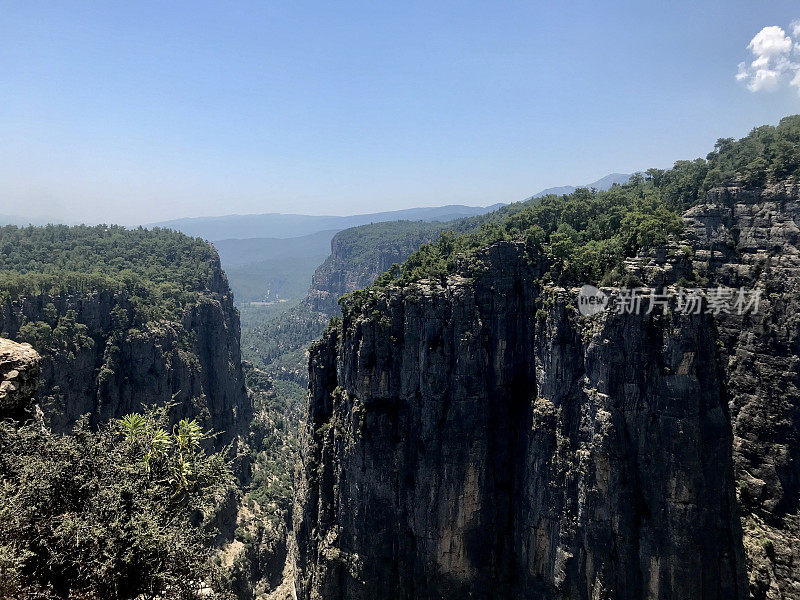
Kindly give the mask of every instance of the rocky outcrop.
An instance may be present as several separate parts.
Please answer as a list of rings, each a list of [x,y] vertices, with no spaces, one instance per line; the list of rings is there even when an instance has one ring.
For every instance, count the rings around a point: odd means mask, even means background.
[[[401,263],[422,244],[434,241],[445,228],[455,228],[456,224],[431,223],[399,221],[387,223],[379,223],[352,228],[336,233],[331,242],[331,254],[313,275],[312,282],[304,303],[310,310],[330,316],[339,314],[338,299],[346,294],[372,284],[375,279],[396,263]]]
[[[38,350],[42,356],[42,381],[40,401],[48,425],[56,432],[67,432],[81,415],[89,414],[91,423],[97,423],[154,405],[175,403],[174,416],[199,418],[203,425],[219,433],[218,444],[226,444],[241,429],[246,429],[250,407],[241,366],[239,318],[223,272],[216,262],[212,288],[196,295],[176,310],[178,316],[142,322],[134,316],[142,301],[122,291],[91,290],[52,295],[47,293],[9,299],[0,303],[0,328],[8,337],[19,339],[25,324],[35,324],[54,333],[41,340]],[[65,330],[62,340],[54,334],[60,328]]]
[[[686,233],[681,244],[692,247],[693,257],[687,261],[678,261],[664,252],[644,261],[631,261],[629,267],[643,279],[664,281],[694,273],[699,284],[762,291],[759,309],[756,313],[721,312],[714,318],[734,434],[733,451],[737,490],[749,570],[751,598],[758,599],[800,598],[800,414],[800,190],[797,185],[783,184],[751,192],[737,188],[713,189],[703,201],[685,213]]]
[[[576,313],[574,292],[542,283],[542,266],[514,243],[501,243],[486,250],[485,272],[471,280],[453,275],[444,285],[425,282],[377,294],[375,303],[328,332],[311,350],[309,411],[298,509],[295,515],[297,592],[299,598],[553,598],[771,598],[799,598],[800,451],[798,278],[800,273],[798,189],[785,186],[756,191],[717,189],[686,213],[686,239],[630,262],[628,268],[649,285],[669,285],[682,278],[702,287],[763,288],[759,312],[686,315],[672,309],[637,315],[606,312],[587,318]]]
[[[453,277],[444,288],[428,283],[388,292],[375,308],[380,317],[361,315],[312,349],[308,453],[305,458],[305,503],[297,517],[299,596],[303,598],[745,598],[745,569],[735,505],[730,428],[711,318],[676,314],[576,316],[573,293],[540,285],[538,266],[530,266],[522,246],[505,242],[487,250],[487,273],[472,281]]]
[[[780,185],[756,193],[736,189],[716,190],[709,194],[705,202],[686,213],[689,241],[695,249],[694,265],[699,274],[713,284],[763,290],[759,313],[742,315],[722,313],[715,319],[734,434],[733,453],[745,544],[750,570],[751,596],[755,599],[800,599],[800,191],[797,186]]]
[[[0,419],[9,419],[19,420],[25,417],[32,406],[39,382],[39,377],[41,370],[41,359],[37,352],[28,344],[19,344],[9,340],[0,338]]]

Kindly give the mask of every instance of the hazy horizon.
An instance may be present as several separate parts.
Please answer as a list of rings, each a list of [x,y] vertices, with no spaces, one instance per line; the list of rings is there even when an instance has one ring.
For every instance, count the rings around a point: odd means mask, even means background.
[[[150,226],[179,221],[212,220],[230,217],[243,217],[274,215],[317,218],[342,218],[383,213],[398,213],[418,209],[433,208],[460,207],[467,206],[487,208],[526,200],[528,197],[488,204],[458,204],[446,203],[427,206],[417,206],[413,205],[384,210],[348,213],[308,213],[274,212],[228,213],[205,214],[193,216],[183,216],[155,221],[120,222],[105,220],[83,219],[79,220],[43,215],[31,217],[30,215],[10,213],[0,213],[0,224],[31,225],[59,224],[74,225],[83,224],[87,225],[108,224],[121,225],[127,227]],[[536,192],[533,196],[564,186],[555,186],[551,188],[545,188]],[[601,179],[621,174],[619,173],[605,174]],[[577,186],[590,185],[594,182],[586,182]],[[576,184],[564,184],[568,186]]]
[[[796,3],[778,2],[765,5],[740,1],[722,4],[685,2],[612,11],[601,3],[580,3],[566,9],[545,4],[417,3],[381,7],[370,3],[212,6],[203,4],[81,4],[17,3],[4,6],[0,68],[5,75],[0,98],[0,215],[133,225],[186,217],[271,213],[349,215],[451,204],[482,206],[521,200],[540,189],[592,181],[608,173],[670,167],[675,160],[705,156],[719,136],[745,136],[754,125],[776,124],[781,117],[800,111],[798,64],[800,28],[792,23],[800,16]]]

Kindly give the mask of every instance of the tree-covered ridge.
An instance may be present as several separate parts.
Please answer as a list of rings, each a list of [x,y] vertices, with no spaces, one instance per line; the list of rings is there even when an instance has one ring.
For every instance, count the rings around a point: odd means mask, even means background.
[[[212,271],[210,267],[217,259],[216,253],[210,245],[199,238],[192,238],[175,231],[157,228],[150,230],[139,228],[132,230],[113,225],[84,226],[49,225],[41,227],[30,226],[22,228],[11,226],[0,227],[0,270],[7,271],[46,273],[75,272],[101,274],[113,276],[130,271],[157,283],[170,282],[181,285],[183,289],[203,290],[212,284]]]
[[[50,225],[42,227],[0,226],[0,299],[12,300],[21,296],[44,294],[54,295],[73,292],[126,291],[140,315],[139,321],[156,320],[177,315],[178,309],[204,291],[217,291],[220,270],[218,257],[213,247],[203,240],[165,229],[128,229],[118,226],[79,226]]]
[[[502,240],[524,241],[531,252],[551,259],[554,277],[576,283],[611,283],[621,278],[623,260],[642,249],[659,245],[682,230],[681,212],[701,199],[704,193],[715,187],[734,185],[751,188],[782,182],[796,184],[800,178],[800,115],[783,118],[777,127],[765,126],[754,129],[748,136],[737,141],[730,138],[720,139],[706,159],[679,161],[669,170],[652,169],[633,176],[628,184],[613,187],[607,191],[580,189],[570,195],[546,197],[506,206],[492,214],[467,220],[459,228],[473,226],[463,234],[445,231],[435,243],[424,245],[401,265],[396,265],[376,281],[376,288],[396,283],[402,285],[423,279],[442,279],[456,270],[458,263],[470,265],[470,257],[483,248]],[[358,309],[370,293],[369,289],[354,293],[344,300],[347,310]]]
[[[175,231],[157,228],[150,230],[141,228],[129,230],[119,226],[83,226],[48,225],[43,227],[27,227],[5,226],[0,228],[0,286],[4,289],[21,285],[52,287],[62,281],[65,286],[119,285],[124,286],[147,284],[163,285],[182,291],[202,291],[214,286],[214,265],[219,265],[216,253],[209,244],[198,238],[191,238]]]
[[[347,259],[357,264],[359,261],[373,257],[376,251],[385,248],[392,248],[410,245],[418,245],[440,232],[452,228],[454,222],[432,222],[399,220],[359,226],[344,230],[338,233],[334,239],[344,247],[348,248]]]
[[[706,171],[701,190],[706,191],[714,187],[736,185],[740,185],[746,188],[758,188],[766,185],[789,180],[796,183],[800,177],[800,114],[783,118],[777,127],[764,126],[753,129],[749,135],[737,141],[732,138],[722,138],[717,141],[714,151],[707,156]],[[656,177],[658,171],[652,170],[651,176]]]

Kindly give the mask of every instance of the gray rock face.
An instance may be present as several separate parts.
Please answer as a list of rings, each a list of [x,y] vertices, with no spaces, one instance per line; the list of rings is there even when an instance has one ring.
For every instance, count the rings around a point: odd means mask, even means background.
[[[506,242],[487,249],[485,273],[472,280],[452,276],[445,286],[425,282],[385,292],[364,314],[348,318],[311,349],[309,409],[299,503],[295,516],[297,592],[299,598],[385,599],[469,598],[638,599],[800,598],[800,415],[799,190],[783,187],[755,192],[715,190],[686,214],[687,237],[674,245],[694,248],[691,257],[664,249],[632,261],[629,268],[653,285],[672,284],[680,277],[696,277],[702,287],[721,285],[764,289],[758,314],[688,315],[656,309],[651,315],[577,315],[574,292],[540,283],[541,265],[531,264],[520,246]]]
[[[441,224],[427,224],[423,226],[408,222],[409,227],[420,227],[404,235],[389,235],[375,239],[375,243],[364,255],[355,256],[364,251],[360,244],[352,245],[351,241],[369,230],[373,226],[369,225],[337,233],[331,241],[331,254],[313,275],[311,286],[303,303],[312,310],[330,316],[339,314],[338,300],[342,296],[355,290],[371,285],[375,279],[391,267],[395,263],[401,263],[422,244],[434,241],[445,227]]]
[[[87,413],[94,424],[154,405],[176,402],[175,417],[198,417],[205,426],[221,434],[217,443],[226,444],[240,427],[246,427],[250,405],[241,368],[239,319],[224,275],[217,264],[218,275],[212,289],[201,295],[198,301],[186,306],[179,320],[161,320],[142,326],[130,322],[132,299],[122,292],[91,291],[53,296],[47,293],[0,302],[0,330],[16,339],[24,322],[46,322],[53,314],[64,315],[73,310],[76,322],[87,327],[83,341],[66,348],[42,348],[42,384],[39,395],[48,425],[56,432],[68,432],[78,417]]]
[[[19,344],[10,340],[0,338],[0,419],[11,419],[18,420],[25,417],[33,402],[39,382],[39,376],[41,372],[41,359],[37,352],[28,344]]]
[[[539,286],[537,266],[529,266],[522,247],[505,242],[487,250],[487,274],[472,282],[453,278],[446,287],[419,285],[389,292],[376,309],[382,318],[361,318],[344,326],[341,341],[331,334],[311,351],[310,445],[305,460],[305,503],[296,520],[300,598],[746,598],[745,567],[735,509],[730,426],[720,380],[712,321],[706,316],[664,315],[577,317],[572,292]]]
[[[704,203],[687,212],[689,240],[695,248],[694,267],[710,281],[732,286],[763,289],[761,304],[757,315],[722,314],[715,319],[734,434],[733,451],[745,544],[750,571],[751,596],[755,599],[768,598],[772,600],[800,599],[800,227],[800,191],[797,186],[780,186],[759,192],[747,192],[735,189],[712,191]]]

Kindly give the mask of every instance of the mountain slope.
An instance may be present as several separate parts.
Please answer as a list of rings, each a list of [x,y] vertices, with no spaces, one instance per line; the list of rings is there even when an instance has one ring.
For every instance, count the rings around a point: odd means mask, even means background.
[[[602,191],[606,191],[611,188],[614,184],[622,185],[626,183],[630,180],[631,174],[626,174],[612,173],[594,182],[579,186],[563,186],[545,189],[533,195],[529,198],[537,198],[549,195],[561,195],[573,193],[576,189],[581,188],[596,189]]]

